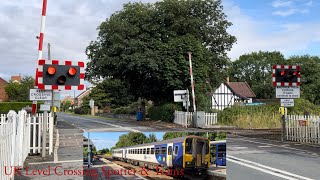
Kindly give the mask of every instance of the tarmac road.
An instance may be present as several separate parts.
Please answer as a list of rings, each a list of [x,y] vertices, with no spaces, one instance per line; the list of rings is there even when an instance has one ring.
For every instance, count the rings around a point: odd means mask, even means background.
[[[320,146],[308,146],[297,143],[289,142],[285,142],[270,140],[229,135],[227,139],[227,179],[234,180],[244,179],[249,180],[259,179],[260,180],[270,180],[287,179],[291,180],[300,179],[308,180],[315,179],[319,179],[320,175],[319,166],[320,168]]]
[[[193,128],[184,129],[181,127],[177,127],[171,126],[173,127],[162,126],[162,124],[169,124],[167,123],[160,122],[160,123],[156,125],[146,126],[141,123],[143,122],[136,121],[134,120],[114,119],[99,117],[82,116],[70,114],[68,114],[60,112],[61,113],[57,113],[57,117],[58,121],[63,121],[84,131],[97,132],[150,132],[163,131],[161,132],[170,131],[185,131],[185,130],[193,132],[194,131],[207,131],[205,130]]]

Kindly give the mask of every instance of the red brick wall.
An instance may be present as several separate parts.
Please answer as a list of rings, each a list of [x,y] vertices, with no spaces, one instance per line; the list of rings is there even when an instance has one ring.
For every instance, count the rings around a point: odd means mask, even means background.
[[[5,86],[7,83],[7,82],[0,78],[0,102],[7,101],[8,101],[8,96],[5,91]]]

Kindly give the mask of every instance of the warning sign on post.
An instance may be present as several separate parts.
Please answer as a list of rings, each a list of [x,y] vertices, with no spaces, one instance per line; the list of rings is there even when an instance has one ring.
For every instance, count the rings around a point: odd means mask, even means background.
[[[44,90],[34,89],[30,89],[30,92],[29,97],[31,101],[48,101],[52,100],[52,91],[50,90]]]
[[[294,105],[294,99],[281,99],[281,106],[284,107],[293,107]]]
[[[300,86],[293,86],[291,87],[276,87],[276,98],[300,98]]]

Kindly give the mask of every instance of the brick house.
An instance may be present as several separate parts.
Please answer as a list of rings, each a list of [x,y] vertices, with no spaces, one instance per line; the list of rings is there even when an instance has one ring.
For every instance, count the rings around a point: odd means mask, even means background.
[[[83,99],[89,95],[90,94],[90,90],[88,87],[87,89],[78,95],[75,100],[75,106],[80,107],[82,106],[83,100]]]
[[[8,101],[8,96],[6,92],[5,91],[5,87],[8,82],[4,80],[4,79],[0,77],[0,102]]]

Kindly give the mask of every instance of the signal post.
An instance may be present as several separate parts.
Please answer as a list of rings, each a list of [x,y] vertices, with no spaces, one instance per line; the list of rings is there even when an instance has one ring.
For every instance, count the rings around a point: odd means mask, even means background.
[[[282,99],[281,100],[281,106],[279,109],[279,113],[281,114],[282,130],[282,136],[281,138],[283,142],[286,138],[286,119],[287,111],[286,107],[290,107],[294,106],[294,98],[300,98],[300,66],[290,65],[274,65],[272,68],[272,77],[273,85],[276,89],[276,98]]]

